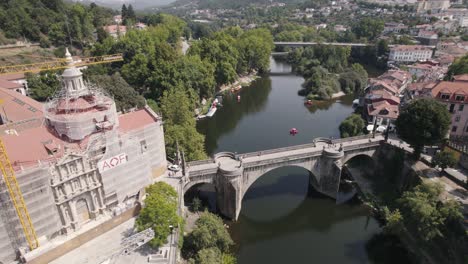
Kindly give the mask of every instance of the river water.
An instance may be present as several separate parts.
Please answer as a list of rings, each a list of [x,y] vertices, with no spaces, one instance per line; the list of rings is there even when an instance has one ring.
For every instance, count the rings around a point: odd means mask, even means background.
[[[263,176],[249,188],[242,202],[242,208],[238,222],[230,224],[230,232],[236,243],[236,251],[239,264],[332,263],[346,264],[357,263],[375,263],[370,260],[371,253],[366,248],[367,241],[382,231],[376,220],[371,217],[369,210],[360,204],[355,202],[338,205],[333,200],[319,194],[309,187],[309,172],[302,168],[294,167],[285,167],[271,171]],[[290,71],[289,65],[272,60],[271,67],[272,75],[258,79],[251,86],[240,91],[240,102],[236,101],[237,95],[224,96],[223,105],[212,118],[199,121],[197,127],[200,132],[206,135],[206,149],[209,155],[221,151],[229,151],[241,153],[307,143],[316,137],[339,137],[338,127],[342,120],[352,113],[352,96],[347,96],[333,101],[316,103],[311,107],[303,106],[304,98],[298,95],[303,79],[297,76],[276,74]],[[300,132],[294,136],[289,136],[289,130],[294,127]]]

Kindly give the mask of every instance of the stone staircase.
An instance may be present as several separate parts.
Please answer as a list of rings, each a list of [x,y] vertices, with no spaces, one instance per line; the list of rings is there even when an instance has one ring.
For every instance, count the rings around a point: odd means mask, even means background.
[[[164,250],[160,250],[157,254],[152,254],[148,256],[148,263],[166,264],[169,263],[169,250],[165,249]]]

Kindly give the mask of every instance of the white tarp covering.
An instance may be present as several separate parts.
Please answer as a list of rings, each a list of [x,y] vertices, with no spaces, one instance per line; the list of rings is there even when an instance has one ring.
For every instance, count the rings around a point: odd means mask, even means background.
[[[100,173],[112,169],[121,165],[127,162],[127,154],[125,153],[121,153],[117,155],[116,155],[105,160],[102,160],[98,162],[98,169]]]

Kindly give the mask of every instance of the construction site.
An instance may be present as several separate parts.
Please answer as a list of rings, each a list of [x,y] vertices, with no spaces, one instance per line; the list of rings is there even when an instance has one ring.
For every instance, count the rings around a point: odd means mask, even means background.
[[[99,227],[94,223],[99,219],[114,219],[114,224],[120,221],[115,219],[136,207],[144,194],[144,188],[153,182],[155,178],[165,173],[167,167],[162,119],[148,107],[118,114],[113,98],[97,86],[84,81],[82,73],[68,51],[64,60],[58,64],[65,69],[61,77],[61,89],[44,104],[38,102],[22,94],[21,86],[12,85],[11,89],[0,88],[0,103],[2,107],[0,115],[0,167],[2,174],[0,181],[0,263],[9,263],[17,261],[32,263],[44,263],[42,256],[55,249],[64,242],[71,239],[88,226]]]

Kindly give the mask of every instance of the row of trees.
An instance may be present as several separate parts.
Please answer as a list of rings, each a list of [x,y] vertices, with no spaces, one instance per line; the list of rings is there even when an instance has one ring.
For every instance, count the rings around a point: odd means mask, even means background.
[[[400,198],[394,203],[390,205],[390,209],[384,207],[384,212],[386,220],[385,230],[389,233],[398,235],[407,239],[409,233],[412,238],[416,240],[417,245],[430,252],[432,256],[437,260],[437,263],[466,263],[468,260],[468,254],[466,250],[468,246],[468,238],[463,224],[464,218],[462,213],[462,209],[459,203],[453,200],[441,201],[441,197],[444,188],[440,184],[432,183],[422,183],[411,190],[404,192]]]
[[[63,0],[11,0],[11,1],[0,1],[0,31],[8,38],[17,39],[21,39],[25,38],[31,41],[40,42],[42,46],[46,47],[52,44],[58,46],[63,45],[66,43],[82,47],[89,43],[94,41],[93,34],[97,28],[100,28],[112,19],[113,11],[93,4],[86,6],[79,4],[74,4],[64,3]]]
[[[374,42],[384,29],[384,24],[383,20],[366,17],[350,25],[352,29],[339,33],[331,29],[322,29],[318,30],[313,27],[290,22],[280,24],[278,27],[272,29],[273,34],[276,41],[302,41],[306,42],[310,41],[319,42]]]
[[[234,243],[226,229],[220,217],[208,212],[204,212],[196,222],[196,226],[194,230],[185,237],[182,252],[183,257],[189,260],[189,263],[198,264],[216,263],[225,264],[235,264],[237,259],[229,253],[231,247]]]
[[[361,93],[366,86],[368,76],[366,70],[359,64],[349,64],[351,49],[347,47],[318,45],[310,47],[295,49],[289,53],[288,60],[293,66],[294,71],[301,75],[305,78],[304,89],[299,93],[306,95],[310,98],[326,99],[330,98],[333,94],[342,91],[346,93]]]
[[[145,31],[130,30],[126,35],[116,39],[109,37],[95,44],[91,52],[95,56],[107,54],[124,53],[124,62],[106,66],[94,67],[88,70],[88,75],[108,73],[120,71],[123,78],[129,84],[140,94],[148,99],[149,103],[158,111],[160,110],[165,121],[167,152],[170,156],[174,153],[177,144],[185,153],[188,160],[204,159],[204,137],[196,131],[193,117],[194,109],[199,107],[201,99],[212,97],[220,85],[231,83],[236,80],[237,76],[254,71],[264,72],[268,70],[270,53],[273,47],[271,34],[266,30],[258,30],[244,31],[238,27],[230,28],[215,33],[198,41],[194,42],[186,55],[180,53],[180,38],[186,34],[187,26],[185,22],[173,16],[162,14],[156,14],[144,18],[150,26]]]

